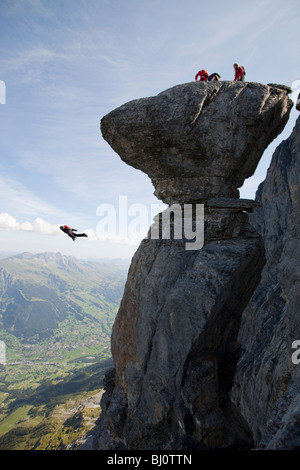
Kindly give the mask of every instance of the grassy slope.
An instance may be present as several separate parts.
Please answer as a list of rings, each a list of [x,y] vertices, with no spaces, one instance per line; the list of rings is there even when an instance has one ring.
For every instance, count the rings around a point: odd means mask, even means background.
[[[99,393],[104,373],[112,364],[110,350],[110,336],[112,324],[116,315],[122,293],[127,271],[109,263],[96,263],[84,262],[57,254],[48,253],[34,256],[27,254],[0,261],[0,269],[2,273],[0,285],[0,339],[5,342],[7,363],[0,373],[0,449],[43,448],[60,448],[76,438],[86,430],[86,423],[94,419],[101,409],[81,407],[94,415],[83,418],[82,412],[76,412],[78,420],[69,418],[70,427],[65,425],[64,413],[60,419],[54,407],[61,406],[66,410],[71,402],[82,403],[88,393]],[[63,308],[63,312],[58,311],[55,324],[46,321],[38,323],[39,317],[30,323],[30,315],[35,312],[33,305],[38,313]],[[29,323],[26,335],[21,334],[25,329],[18,329],[18,322],[24,321],[24,315]],[[13,322],[7,320],[8,315],[15,315]],[[71,411],[76,410],[76,406],[71,405]],[[33,329],[38,324],[39,329]]]

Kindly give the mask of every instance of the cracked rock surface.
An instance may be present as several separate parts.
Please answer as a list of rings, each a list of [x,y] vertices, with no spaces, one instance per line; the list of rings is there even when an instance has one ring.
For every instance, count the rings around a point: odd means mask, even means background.
[[[265,180],[259,187],[256,198],[261,205],[250,216],[251,222],[263,238],[266,255],[266,263],[263,269],[261,280],[243,314],[238,339],[242,346],[243,352],[238,363],[232,393],[232,397],[251,427],[256,447],[266,449],[300,449],[300,364],[293,362],[292,357],[296,350],[292,348],[293,342],[300,340],[300,320],[299,315],[300,299],[300,126],[299,117],[290,137],[279,145],[274,154]]]
[[[146,173],[152,179],[156,196],[168,204],[175,202],[202,202],[211,197],[239,197],[237,188],[242,186],[245,179],[253,174],[265,148],[283,129],[287,121],[292,103],[288,96],[287,90],[276,85],[264,85],[257,83],[233,82],[194,82],[173,87],[153,97],[135,100],[125,104],[105,116],[101,122],[102,135],[126,163]]]

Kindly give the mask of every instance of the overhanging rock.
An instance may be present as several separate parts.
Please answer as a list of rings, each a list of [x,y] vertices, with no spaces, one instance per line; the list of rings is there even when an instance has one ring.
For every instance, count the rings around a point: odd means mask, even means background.
[[[126,163],[147,173],[155,186],[155,195],[168,204],[205,203],[205,243],[201,250],[186,250],[185,239],[153,239],[150,234],[141,244],[132,260],[122,301],[112,331],[112,350],[115,366],[114,372],[107,375],[107,387],[101,403],[102,410],[94,449],[131,449],[172,450],[232,448],[237,449],[251,448],[252,438],[248,425],[231,401],[229,395],[240,352],[237,336],[242,313],[258,283],[264,262],[264,248],[260,237],[249,224],[247,213],[255,207],[255,201],[240,200],[238,189],[247,177],[252,175],[266,146],[283,130],[293,103],[288,97],[289,90],[276,85],[238,82],[216,82],[179,85],[150,98],[132,101],[109,113],[101,122],[103,136]]]

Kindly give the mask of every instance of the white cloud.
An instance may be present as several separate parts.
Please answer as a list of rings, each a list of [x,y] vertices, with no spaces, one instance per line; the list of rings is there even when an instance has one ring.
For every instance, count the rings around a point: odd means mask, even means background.
[[[93,229],[87,229],[83,231],[88,235],[88,239],[91,241],[96,241],[105,242],[111,244],[118,245],[135,246],[137,247],[140,243],[142,239],[142,236],[140,239],[125,237],[125,238],[118,235],[108,234],[110,235],[101,236],[97,236],[94,231]]]
[[[61,233],[59,229],[59,225],[52,225],[39,217],[35,219],[33,223],[28,221],[24,222],[17,222],[16,218],[7,213],[0,213],[0,230],[20,231],[33,232],[40,233],[46,235],[58,235]]]
[[[53,225],[39,217],[35,219],[32,223],[28,221],[22,222],[18,222],[16,218],[7,213],[0,213],[0,230],[10,231],[17,232],[33,232],[45,235],[54,236],[64,236],[63,232],[60,229],[59,224]],[[83,231],[88,235],[89,241],[102,241],[114,244],[137,246],[140,242],[140,240],[133,239],[127,238],[125,239],[121,237],[117,236],[108,236],[100,238],[96,236],[93,229],[87,229]]]
[[[37,81],[40,77],[45,65],[55,59],[55,53],[49,49],[45,47],[36,47],[19,53],[14,59],[10,61],[7,65],[10,71],[19,72],[28,72],[20,76],[20,78],[29,83]]]
[[[97,240],[105,242],[112,244],[122,245],[135,246],[137,247],[140,243],[142,239],[141,237],[141,239],[127,238],[129,237],[123,238],[117,235],[107,235],[109,236],[105,236],[96,238]]]
[[[84,230],[84,234],[85,232],[88,236],[88,239],[92,241],[98,240],[98,239],[93,230],[94,229],[86,229],[88,230]]]

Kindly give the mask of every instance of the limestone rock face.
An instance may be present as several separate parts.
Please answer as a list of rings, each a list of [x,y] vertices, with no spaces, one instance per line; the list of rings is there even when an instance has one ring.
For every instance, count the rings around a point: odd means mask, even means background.
[[[101,127],[104,137],[125,162],[147,173],[155,186],[157,196],[167,203],[184,208],[184,203],[204,203],[204,245],[199,249],[187,249],[187,238],[175,236],[175,222],[170,218],[170,237],[151,236],[161,221],[158,216],[133,258],[122,301],[112,330],[112,351],[115,368],[106,378],[106,390],[101,402],[102,411],[93,448],[108,449],[248,449],[253,445],[252,434],[247,422],[229,396],[241,351],[237,338],[242,314],[260,280],[260,274],[265,261],[262,239],[249,223],[247,212],[251,212],[256,202],[238,199],[238,188],[253,172],[265,148],[285,126],[292,103],[285,88],[256,84],[223,82],[210,84],[194,83],[177,86],[155,97],[131,102],[110,113],[102,119]],[[193,226],[201,222],[192,210],[190,218]]]
[[[108,114],[102,119],[101,128],[104,137],[125,162],[149,175],[155,187],[155,195],[169,205],[174,202],[202,202],[211,197],[238,197],[237,188],[242,186],[244,180],[253,174],[265,148],[283,129],[287,121],[292,102],[288,97],[286,89],[273,85],[264,85],[257,83],[233,82],[195,82],[173,87],[153,97],[131,101]]]
[[[200,251],[186,251],[181,240],[144,240],[133,258],[123,299],[113,328],[112,339],[112,351],[116,369],[114,387],[101,403],[102,419],[107,420],[108,426],[101,429],[100,448],[117,448],[121,445],[129,449],[176,449],[249,448],[252,442],[251,434],[245,421],[228,397],[240,351],[239,345],[236,340],[241,314],[259,280],[260,272],[264,263],[263,245],[258,237],[251,233],[236,239],[207,243]]]
[[[299,402],[300,384],[300,364],[294,363],[291,357],[298,351],[292,347],[294,341],[300,340],[300,320],[299,315],[300,299],[300,119],[299,117],[292,134],[289,138],[281,143],[274,153],[266,179],[259,188],[255,199],[262,204],[250,216],[252,224],[263,237],[266,255],[266,263],[262,273],[262,279],[243,315],[238,339],[242,345],[243,351],[237,368],[232,395],[235,402],[249,423],[253,433],[255,445],[260,448],[275,449],[300,449],[300,406]]]

